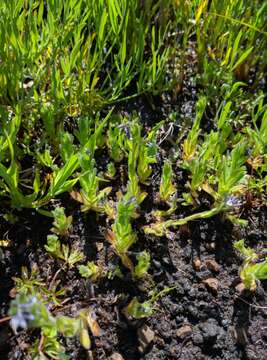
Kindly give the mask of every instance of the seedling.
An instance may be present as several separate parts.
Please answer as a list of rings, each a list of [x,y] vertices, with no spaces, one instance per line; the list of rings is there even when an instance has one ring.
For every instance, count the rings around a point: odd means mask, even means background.
[[[111,187],[107,187],[99,191],[99,184],[100,180],[97,175],[97,171],[94,165],[94,161],[91,157],[91,153],[88,154],[84,153],[79,156],[80,165],[83,171],[79,179],[81,187],[81,191],[72,191],[71,196],[82,204],[80,209],[83,211],[87,211],[92,210],[98,212],[104,212],[104,204],[106,197],[112,189]]]
[[[65,264],[71,268],[77,263],[82,261],[84,258],[84,254],[80,251],[71,249],[69,245],[61,244],[59,239],[57,235],[48,235],[47,238],[47,245],[45,245],[45,248],[47,252],[57,259],[63,260]]]
[[[53,226],[51,229],[52,232],[57,235],[65,237],[68,236],[68,235],[72,228],[72,216],[68,216],[68,218],[65,214],[65,211],[63,207],[56,207],[52,212],[53,218],[54,216]]]
[[[124,265],[132,271],[133,271],[133,265],[127,254],[129,249],[137,239],[136,235],[132,228],[131,220],[135,211],[136,206],[136,202],[134,198],[128,199],[124,198],[120,200],[117,206],[117,213],[115,221],[112,227],[112,231],[108,231],[107,235],[107,239],[114,247],[117,253],[120,257]]]
[[[140,319],[152,316],[154,312],[155,308],[154,306],[157,300],[161,297],[168,293],[176,288],[176,286],[172,287],[166,288],[160,291],[156,291],[151,295],[150,299],[142,303],[139,302],[137,298],[133,298],[131,301],[123,310],[127,317],[131,317],[135,319]]]
[[[150,254],[146,251],[144,251],[140,253],[136,256],[138,262],[137,264],[134,268],[134,272],[133,274],[135,278],[139,279],[147,275],[148,270],[150,266],[150,258],[151,260]]]
[[[246,247],[243,239],[234,243],[235,250],[236,248],[243,257],[244,261],[241,267],[240,272],[240,277],[246,288],[252,291],[256,291],[257,283],[259,280],[267,280],[267,259],[266,255],[264,260],[260,262],[256,262],[260,259],[260,255],[256,253],[252,248]]]
[[[169,161],[165,161],[163,166],[161,179],[160,186],[160,192],[159,190],[160,199],[168,203],[172,200],[176,193],[176,189],[173,183],[173,175],[171,163]]]
[[[21,276],[13,278],[15,285],[15,289],[16,293],[26,295],[33,295],[38,292],[47,302],[51,302],[57,306],[61,306],[64,300],[65,288],[58,288],[59,283],[60,282],[56,281],[50,285],[48,289],[45,283],[40,277],[39,270],[36,266],[30,271],[25,267],[21,267]]]
[[[151,174],[152,173],[152,169],[150,165],[157,162],[156,158],[157,150],[157,146],[155,141],[149,141],[143,140],[140,145],[139,153],[139,157],[137,169],[137,172],[141,183],[146,184],[147,180]]]
[[[126,142],[126,146],[129,152],[128,155],[128,176],[129,178],[127,188],[127,193],[128,199],[134,198],[139,206],[143,201],[147,195],[147,193],[142,191],[139,185],[139,179],[137,173],[137,167],[139,155],[140,148],[142,140],[141,135],[141,127],[137,122],[133,122],[131,129],[131,136],[129,140],[128,138]]]
[[[140,303],[137,298],[135,298],[131,300],[131,301],[124,310],[124,312],[126,315],[131,317],[135,319],[140,319],[152,316],[154,312],[153,307],[153,305],[150,300]]]
[[[87,262],[87,264],[78,266],[78,269],[81,276],[87,279],[91,279],[93,281],[97,281],[103,274],[103,272],[101,268],[93,262],[91,261],[92,262]]]
[[[124,155],[123,149],[124,149],[123,143],[124,141],[124,133],[120,127],[112,125],[109,128],[107,136],[107,143],[109,150],[110,155],[112,159],[116,162],[120,162],[123,159]]]
[[[200,131],[199,129],[200,127],[200,122],[202,118],[207,104],[207,100],[206,97],[202,96],[203,97],[200,97],[196,105],[196,118],[192,127],[186,139],[183,144],[183,160],[186,162],[190,162],[194,157],[196,152],[198,139]]]
[[[106,172],[104,173],[106,174],[104,174],[106,178],[113,180],[115,178],[116,174],[116,168],[113,162],[109,162],[111,163],[108,163]]]

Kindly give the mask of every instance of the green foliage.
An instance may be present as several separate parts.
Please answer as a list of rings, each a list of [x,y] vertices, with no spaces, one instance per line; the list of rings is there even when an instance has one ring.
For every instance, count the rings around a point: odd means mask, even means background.
[[[86,265],[82,265],[78,266],[78,269],[81,276],[87,279],[89,278],[93,281],[95,281],[100,277],[102,276],[102,271],[99,266],[97,266],[94,262],[90,261]]]
[[[83,0],[63,2],[65,3],[46,1],[25,3],[12,0],[8,3],[2,3],[0,7],[0,17],[6,21],[0,21],[1,49],[0,55],[4,62],[0,72],[2,101],[14,100],[18,98],[29,102],[32,96],[39,102],[52,100],[56,107],[60,105],[72,116],[80,113],[82,107],[91,110],[101,107],[105,103],[117,100],[121,97],[123,91],[132,83],[137,85],[137,94],[147,91],[159,91],[165,82],[164,73],[170,50],[162,48],[166,36],[165,29],[151,25],[150,7],[142,8],[137,1],[111,1],[105,2],[98,0],[91,4],[85,4]],[[47,115],[47,128],[52,134],[53,126],[52,115]],[[33,79],[31,86],[27,85],[25,79],[30,73]],[[149,50],[149,56],[144,57],[145,48]],[[103,79],[99,80],[103,74],[106,74]],[[8,49],[4,44],[10,44]]]
[[[186,139],[183,144],[183,160],[186,162],[190,162],[194,157],[196,151],[199,133],[200,132],[199,127],[200,129],[200,122],[203,116],[207,103],[207,98],[203,96],[198,99],[196,106],[196,117],[191,130],[190,131]]]
[[[95,167],[95,163],[90,154],[82,153],[84,154],[80,154],[79,161],[83,172],[79,178],[79,182],[81,186],[81,191],[77,192],[73,191],[71,194],[74,199],[82,203],[81,208],[82,211],[87,211],[92,210],[98,212],[104,212],[104,202],[107,195],[111,192],[111,187],[107,187],[99,191],[99,185],[100,179],[97,175],[97,171]]]
[[[111,123],[107,134],[107,143],[109,150],[110,157],[116,162],[120,162],[123,159],[124,155],[123,151],[124,145],[124,134],[121,128]]]
[[[222,197],[235,192],[240,189],[240,185],[245,184],[245,180],[246,170],[244,166],[246,159],[245,153],[246,143],[238,143],[228,156],[222,158],[221,163],[218,170],[218,194]]]
[[[151,258],[149,253],[147,251],[143,251],[137,255],[137,264],[134,268],[134,272],[133,274],[138,280],[146,275],[150,266],[150,262]]]
[[[140,319],[152,316],[153,314],[153,306],[150,301],[146,301],[142,303],[139,302],[137,298],[135,298],[131,300],[131,301],[127,306],[125,309],[126,314],[131,316],[132,318],[136,319]]]
[[[173,175],[171,163],[169,161],[165,161],[163,166],[161,179],[160,186],[160,192],[159,190],[160,199],[166,202],[169,202],[175,194],[176,193],[176,189],[173,183]]]
[[[138,177],[139,175],[140,182],[145,184],[152,172],[152,169],[150,165],[157,162],[156,158],[157,150],[157,146],[155,141],[145,141],[143,140],[140,145],[139,154],[139,159],[137,169]]]
[[[106,173],[105,171],[105,176],[109,179],[114,179],[116,175],[116,170],[115,166],[113,162],[109,162],[111,163],[108,163]]]
[[[128,152],[128,179],[129,177],[127,188],[127,198],[129,199],[134,198],[139,206],[146,197],[147,193],[142,191],[139,185],[139,178],[137,173],[137,169],[140,152],[140,147],[142,146],[141,127],[136,120],[132,122],[130,130],[130,137],[126,139],[125,144],[125,148]],[[142,171],[143,169],[143,165],[141,165]]]
[[[127,253],[129,249],[137,240],[137,236],[132,227],[131,221],[135,213],[136,208],[137,204],[134,198],[127,199],[129,197],[125,196],[117,203],[117,210],[114,224],[112,226],[112,231],[108,231],[106,237],[115,249],[117,253],[120,257],[123,264],[125,266],[132,272],[134,271],[133,265]]]
[[[200,81],[207,91],[211,96],[217,92],[217,86],[226,82],[231,83],[236,78],[243,81],[247,81],[250,68],[257,64],[259,72],[263,70],[262,65],[259,60],[258,53],[263,52],[266,45],[266,23],[264,19],[264,14],[266,11],[266,2],[256,1],[253,7],[245,5],[243,1],[230,2],[215,0],[210,5],[208,1],[203,0],[199,2],[195,2],[195,12],[198,58],[200,77]]]
[[[154,312],[155,308],[155,304],[158,299],[171,291],[175,289],[175,286],[173,287],[164,288],[164,289],[160,291],[154,290],[151,295],[149,299],[143,303],[139,302],[137,298],[133,298],[129,304],[123,310],[126,315],[131,317],[135,319],[140,319],[152,316]]]
[[[240,272],[240,277],[246,288],[252,291],[255,291],[257,286],[257,281],[262,280],[267,280],[267,258],[265,255],[265,260],[255,263],[260,257],[254,250],[250,248],[245,246],[244,239],[234,243],[235,250],[236,248],[244,258],[244,261],[241,267]]]
[[[128,200],[123,198],[118,204],[117,209],[117,215],[114,223],[112,228],[114,232],[115,236],[115,247],[118,253],[122,255],[126,253],[132,245],[137,239],[136,235],[132,228],[131,222],[136,206],[136,201],[132,198]]]
[[[58,288],[58,282],[51,283],[48,289],[46,286],[45,281],[40,278],[39,269],[35,267],[31,269],[31,273],[26,267],[21,267],[21,273],[20,277],[14,278],[16,291],[18,294],[29,295],[33,295],[38,292],[43,299],[46,299],[47,302],[51,302],[57,306],[61,306],[64,299],[65,292],[64,288]]]
[[[57,259],[63,260],[65,264],[71,268],[77,263],[83,260],[84,258],[84,254],[80,251],[75,249],[71,249],[69,245],[61,244],[59,238],[55,235],[48,235],[47,238],[47,245],[45,245],[45,248],[47,252]]]
[[[187,216],[187,217],[176,220],[172,220],[160,221],[144,226],[143,229],[146,234],[150,234],[161,237],[165,235],[169,227],[175,227],[187,224],[188,222],[200,219],[204,219],[212,217],[222,212],[227,210],[227,206],[223,204],[221,204],[217,207],[215,207],[210,210],[205,211]]]
[[[52,212],[52,214],[54,218],[53,224],[53,228],[50,230],[55,234],[61,236],[67,236],[71,230],[72,228],[72,216],[68,216],[68,218],[65,214],[65,211],[63,207],[56,207]]]
[[[43,197],[37,201],[33,203],[33,207],[38,207],[42,206],[60,194],[70,190],[74,186],[78,179],[79,178],[70,179],[74,172],[79,166],[78,158],[77,154],[72,154],[62,168],[55,169],[51,175],[51,180],[49,188],[47,194]],[[40,189],[38,185],[36,187],[36,191]]]
[[[251,208],[265,205],[267,185],[267,110],[264,78],[266,74],[267,42],[266,1],[254,0],[253,5],[244,1],[198,0],[179,1],[173,0],[97,0],[93,1],[75,0],[10,0],[0,2],[0,196],[5,221],[16,219],[24,224],[23,208],[36,209],[40,214],[50,216],[54,200],[69,192],[72,198],[81,203],[81,212],[96,211],[96,220],[111,227],[106,236],[124,266],[129,269],[134,280],[145,279],[151,262],[149,251],[138,248],[135,267],[131,259],[135,254],[139,228],[147,221],[143,228],[145,235],[172,236],[171,230],[191,222],[219,215],[239,226],[247,223],[239,217],[248,213]],[[82,312],[74,318],[52,315],[54,309],[73,299],[65,297],[64,279],[57,279],[57,272],[48,286],[38,270],[22,268],[20,277],[14,278],[18,298],[11,305],[13,328],[41,328],[42,339],[34,345],[34,358],[67,358],[57,336],[61,334],[68,336],[78,335],[84,348],[89,350],[91,345],[88,327],[91,320],[88,311]],[[124,277],[118,265],[109,260],[109,267],[107,271],[94,260],[78,266],[84,259],[84,254],[71,243],[72,217],[66,215],[63,207],[57,207],[53,212],[53,235],[49,235],[45,247],[48,253],[59,261],[59,271],[77,266],[81,277],[95,281],[105,275],[109,279]],[[267,262],[264,251],[259,253],[239,242],[235,246],[244,258],[239,274],[246,288],[255,290],[258,280],[267,279]],[[165,290],[142,302],[134,298],[124,311],[133,318],[140,319],[153,315],[155,301]],[[160,158],[168,159],[163,164],[159,195],[150,192],[145,203],[156,162]],[[191,104],[196,98],[195,119],[191,119]],[[157,122],[157,113],[162,104],[162,121]],[[148,114],[151,118],[143,117],[143,105]],[[182,108],[180,113],[175,107],[181,103]],[[174,176],[177,169],[182,176]],[[187,99],[188,90],[193,92]]]
[[[267,280],[267,260],[254,264],[252,264],[241,268],[240,275],[241,278],[244,283],[245,287],[253,291],[254,290],[256,289],[256,282],[259,280]]]
[[[11,323],[12,328],[16,331],[19,327],[25,329],[28,327],[42,327],[44,332],[49,336],[54,337],[57,331],[56,324],[56,320],[51,314],[45,305],[35,297],[31,297],[24,295],[19,295],[16,299],[12,301],[10,309]]]
[[[56,317],[52,315],[45,303],[37,296],[18,295],[15,300],[12,301],[9,312],[11,318],[10,325],[16,333],[18,329],[26,329],[37,328],[41,329],[41,333],[43,338],[42,343],[40,343],[35,351],[37,353],[41,351],[41,355],[51,357],[55,359],[60,359],[62,354],[64,354],[64,349],[57,340],[58,334],[61,334],[68,337],[72,337],[80,333],[82,329],[81,321],[80,317],[73,318],[62,315]]]
[[[17,208],[26,207],[32,207],[33,201],[37,198],[39,189],[35,188],[33,193],[29,195],[24,195],[20,188],[19,170],[20,168],[18,160],[16,158],[16,154],[14,145],[16,139],[15,137],[20,125],[20,115],[18,115],[12,123],[16,122],[14,126],[10,126],[10,135],[4,130],[4,136],[1,136],[0,138],[3,148],[3,155],[5,149],[9,151],[9,167],[5,166],[4,164],[0,162],[0,186],[3,190],[5,195],[7,194],[10,197],[12,206]],[[34,182],[37,184],[38,182],[38,174],[37,174]]]

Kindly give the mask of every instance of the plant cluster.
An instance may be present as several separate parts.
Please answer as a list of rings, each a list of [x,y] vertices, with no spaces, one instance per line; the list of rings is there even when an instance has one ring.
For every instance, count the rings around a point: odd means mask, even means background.
[[[22,267],[20,276],[14,278],[17,297],[10,305],[11,326],[15,330],[37,328],[41,330],[41,339],[33,348],[36,358],[67,359],[58,335],[79,336],[82,345],[88,350],[91,343],[89,333],[98,336],[101,332],[91,309],[81,310],[72,317],[55,314],[67,297],[60,274],[70,272],[86,285],[126,276],[137,286],[149,279],[153,260],[146,243],[151,240],[163,241],[181,226],[192,222],[217,216],[220,221],[230,221],[236,226],[246,226],[249,220],[248,211],[266,206],[267,174],[267,110],[265,84],[267,49],[267,2],[256,0],[251,4],[245,1],[199,0],[180,1],[174,0],[97,0],[89,2],[84,0],[11,0],[0,2],[0,196],[4,220],[14,226],[23,219],[22,210],[29,209],[51,219],[51,228],[44,249],[56,271],[48,287],[40,269]],[[86,222],[90,216],[105,227],[105,244],[113,254],[102,262],[97,258],[87,257],[75,231],[76,212],[81,212]],[[266,250],[248,248],[242,239],[233,245],[245,259],[240,269],[240,278],[248,290],[255,291],[259,281],[266,280]],[[147,301],[131,300],[123,312],[137,320],[154,314],[156,301],[171,289],[158,291],[152,283],[153,291],[145,294]],[[165,103],[160,122],[145,119],[140,110],[126,112],[121,109],[131,109],[131,99],[142,98],[152,110],[167,99],[175,103],[175,112],[168,116],[169,107]],[[186,86],[195,102],[193,118],[182,117],[179,110],[180,96]],[[5,258],[5,247],[0,242],[0,262]]]

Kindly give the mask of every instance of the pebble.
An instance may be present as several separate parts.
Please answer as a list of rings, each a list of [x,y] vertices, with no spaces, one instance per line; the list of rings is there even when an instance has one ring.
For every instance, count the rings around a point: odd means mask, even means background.
[[[215,340],[220,333],[220,328],[216,320],[211,318],[212,319],[209,319],[205,322],[201,324],[200,325],[199,327],[201,331],[204,341],[208,341]]]
[[[193,260],[194,269],[197,271],[200,271],[201,270],[201,266],[202,264],[200,259],[198,258],[197,258]]]
[[[217,294],[219,285],[219,281],[215,278],[209,278],[205,280],[203,280],[203,282],[209,290],[210,290],[215,294]]]
[[[199,345],[203,343],[204,341],[203,337],[199,331],[198,331],[194,333],[193,336],[193,343],[197,345]]]
[[[197,272],[196,273],[196,277],[201,280],[204,280],[210,276],[210,271],[204,268],[203,270],[201,267],[201,271]]]
[[[96,247],[99,252],[103,250],[104,246],[105,245],[101,242],[97,242],[96,245]]]
[[[220,271],[220,266],[215,260],[209,259],[205,261],[205,263],[208,269],[217,273]]]
[[[191,335],[192,331],[192,327],[189,325],[183,325],[183,326],[179,328],[176,332],[176,336],[179,338],[183,339],[190,335]]]
[[[154,331],[150,329],[150,327],[145,324],[140,328],[137,331],[139,344],[138,348],[139,352],[143,353],[151,342],[154,340],[155,336],[155,335]]]
[[[121,354],[120,354],[116,352],[117,353],[113,353],[110,358],[110,360],[124,360],[124,359]]]

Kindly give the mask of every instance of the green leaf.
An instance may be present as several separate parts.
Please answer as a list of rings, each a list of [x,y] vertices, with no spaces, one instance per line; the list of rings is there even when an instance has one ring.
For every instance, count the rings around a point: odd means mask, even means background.
[[[254,47],[253,46],[251,47],[244,52],[240,57],[235,64],[231,69],[232,72],[235,69],[245,61],[252,51]]]

